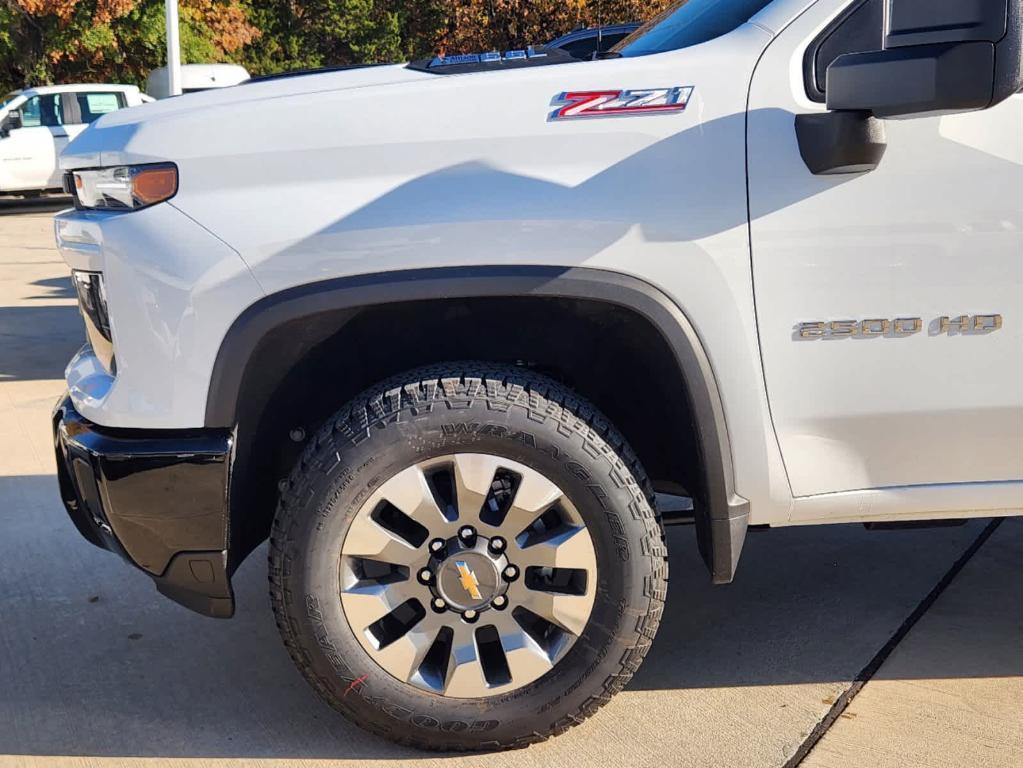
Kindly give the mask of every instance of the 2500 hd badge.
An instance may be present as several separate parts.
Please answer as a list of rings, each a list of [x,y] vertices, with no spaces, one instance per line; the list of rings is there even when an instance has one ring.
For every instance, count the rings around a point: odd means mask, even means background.
[[[803,339],[840,338],[908,337],[921,332],[925,323],[921,317],[907,318],[854,320],[818,321],[800,323],[796,329],[796,338]],[[978,315],[942,316],[934,320],[930,325],[931,335],[980,335],[1000,330],[1003,326],[1003,317],[999,314]]]

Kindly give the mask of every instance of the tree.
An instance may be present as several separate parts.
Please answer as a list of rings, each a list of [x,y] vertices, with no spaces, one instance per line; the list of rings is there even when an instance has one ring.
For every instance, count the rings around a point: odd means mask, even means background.
[[[432,56],[436,52],[439,41],[449,28],[449,15],[446,0],[390,0],[386,7],[397,16],[401,38],[400,46],[403,59],[410,60]]]
[[[56,82],[100,81],[142,84],[150,70],[165,63],[164,0],[0,0],[0,93],[15,87]],[[229,61],[245,46],[255,41],[260,33],[249,21],[240,0],[180,0],[182,55],[185,61]]]
[[[669,5],[668,0],[395,0],[180,0],[183,62],[242,62],[254,75],[306,68],[407,60],[445,53],[514,49],[544,43],[577,27],[648,19]],[[142,84],[150,71],[165,62],[164,0],[0,0],[0,96],[12,87],[55,82],[112,81]]]
[[[407,60],[432,56],[437,53],[501,50],[542,44],[577,27],[644,20],[668,6],[670,0],[504,0],[247,0],[251,22],[263,32],[262,37],[243,51],[243,62],[253,73],[268,73],[292,69]]]
[[[446,0],[444,4],[448,21],[447,31],[437,41],[438,48],[450,52],[504,50],[533,45],[540,45],[575,28],[647,20],[670,4],[670,0],[652,0],[645,2],[638,0],[565,0]]]
[[[250,20],[265,34],[243,51],[243,62],[253,73],[260,74],[315,67],[395,61],[402,58],[399,12],[375,0],[249,0],[247,6]]]

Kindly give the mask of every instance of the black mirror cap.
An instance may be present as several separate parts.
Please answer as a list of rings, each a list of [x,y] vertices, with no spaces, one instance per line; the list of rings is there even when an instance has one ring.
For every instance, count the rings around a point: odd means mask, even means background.
[[[995,45],[984,42],[972,42],[916,46],[879,51],[842,55],[832,63],[827,72],[827,107],[831,110],[855,110],[871,112],[880,118],[988,109],[994,102]]]
[[[880,118],[980,110],[997,105],[1023,88],[1023,0],[890,0],[884,40],[884,50],[849,54],[837,58],[827,70],[827,101],[829,109],[865,109]]]
[[[887,149],[886,134],[884,123],[875,119],[869,112],[836,111],[832,112],[796,115],[795,124],[800,153],[809,170],[815,175],[861,174],[875,170],[879,165]]]
[[[889,0],[883,47],[887,49],[902,47],[946,43],[972,42],[976,41],[997,43],[1003,39],[1009,30],[1010,5],[1018,4],[1018,0]]]

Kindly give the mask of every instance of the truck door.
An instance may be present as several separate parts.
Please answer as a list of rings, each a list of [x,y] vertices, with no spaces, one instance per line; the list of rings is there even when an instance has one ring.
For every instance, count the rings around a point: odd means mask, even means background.
[[[776,37],[757,66],[751,86],[748,123],[748,170],[755,305],[770,407],[793,493],[797,497],[886,487],[1009,481],[1023,479],[1023,195],[1023,96],[1017,95],[986,111],[882,121],[888,146],[876,170],[856,169],[836,175],[814,175],[803,158],[795,126],[796,115],[824,114],[825,69],[838,54],[879,50],[887,0],[818,0]]]
[[[22,127],[11,131],[7,137],[0,140],[0,158],[2,162],[4,188],[12,190],[35,190],[60,186],[57,159],[61,150],[69,142],[63,123],[63,110],[60,94],[34,95],[25,101],[20,108],[22,115]]]

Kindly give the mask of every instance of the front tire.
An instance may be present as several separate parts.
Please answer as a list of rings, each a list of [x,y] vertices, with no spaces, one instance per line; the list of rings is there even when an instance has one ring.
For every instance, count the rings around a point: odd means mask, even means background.
[[[417,370],[378,385],[340,410],[311,441],[283,490],[271,535],[270,577],[273,608],[284,640],[298,668],[327,702],[365,729],[400,743],[436,751],[521,747],[559,733],[592,714],[627,683],[646,654],[661,617],[667,578],[666,550],[643,469],[623,439],[594,408],[552,380],[520,368],[474,363],[455,363]]]

